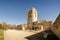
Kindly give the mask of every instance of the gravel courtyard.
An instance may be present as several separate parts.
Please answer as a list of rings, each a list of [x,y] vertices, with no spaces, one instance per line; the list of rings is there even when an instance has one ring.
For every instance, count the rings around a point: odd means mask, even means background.
[[[18,30],[5,30],[4,33],[4,40],[27,40],[25,37],[35,34],[36,33],[28,31]]]

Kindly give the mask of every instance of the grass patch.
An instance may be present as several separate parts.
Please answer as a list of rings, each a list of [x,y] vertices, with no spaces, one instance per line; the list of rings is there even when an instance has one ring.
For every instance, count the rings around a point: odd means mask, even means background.
[[[0,40],[4,40],[4,31],[0,29]]]

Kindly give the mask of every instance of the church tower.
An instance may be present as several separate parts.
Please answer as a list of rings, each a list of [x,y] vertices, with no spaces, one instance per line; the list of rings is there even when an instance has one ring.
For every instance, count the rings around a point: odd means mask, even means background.
[[[35,8],[31,8],[33,9],[28,10],[28,22],[27,23],[29,28],[33,27],[32,26],[32,23],[36,21],[37,21],[37,10]]]

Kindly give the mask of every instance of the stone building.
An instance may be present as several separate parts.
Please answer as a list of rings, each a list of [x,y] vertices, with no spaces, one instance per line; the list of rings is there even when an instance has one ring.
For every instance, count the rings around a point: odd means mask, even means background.
[[[17,28],[16,26],[17,30],[27,30],[27,24],[20,24],[22,25],[17,25]]]
[[[32,23],[34,24],[32,25],[36,25],[33,27],[37,27],[39,31],[40,30],[46,30],[50,29],[50,28],[52,25],[52,21],[40,20]]]
[[[21,25],[17,25],[16,29],[18,30],[22,30],[22,26]]]
[[[57,28],[58,25],[59,28],[60,24],[60,13],[57,18],[53,24],[54,25],[52,26]]]
[[[32,27],[32,23],[36,21],[37,21],[37,10],[35,8],[31,8],[33,9],[28,10],[27,19],[28,22],[27,23],[29,28],[31,29]]]
[[[12,29],[23,30],[29,30],[27,29],[34,30],[42,30],[42,31],[50,28],[52,24],[52,21],[42,20],[38,20],[37,10],[34,8],[30,8],[32,9],[28,10],[27,17],[27,24],[23,24],[19,25],[15,26],[17,25],[8,25],[8,29]]]
[[[28,16],[27,20],[28,18],[27,24],[29,29],[35,29],[44,30],[49,29],[50,26],[51,28],[52,22],[52,21],[40,20],[38,20],[37,10],[34,8],[33,8],[28,11],[28,15],[26,16]]]
[[[8,24],[7,27],[9,29],[16,29],[16,25],[12,25]]]

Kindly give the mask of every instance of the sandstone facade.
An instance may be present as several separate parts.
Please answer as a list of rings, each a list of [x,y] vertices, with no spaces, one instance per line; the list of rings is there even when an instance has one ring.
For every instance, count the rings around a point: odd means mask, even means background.
[[[28,18],[27,25],[29,26],[26,26],[30,29],[36,29],[41,30],[45,30],[50,28],[52,24],[52,21],[40,20],[36,19],[38,18],[37,11],[35,8],[32,8],[32,9],[28,11],[28,15],[26,16],[28,16],[27,20]]]
[[[37,10],[35,8],[31,8],[33,9],[29,10],[27,16],[28,16],[27,21],[28,27],[31,28],[32,27],[32,23],[36,21],[37,21]]]
[[[59,15],[53,24],[53,27],[57,27],[55,28],[60,27],[60,13]]]

